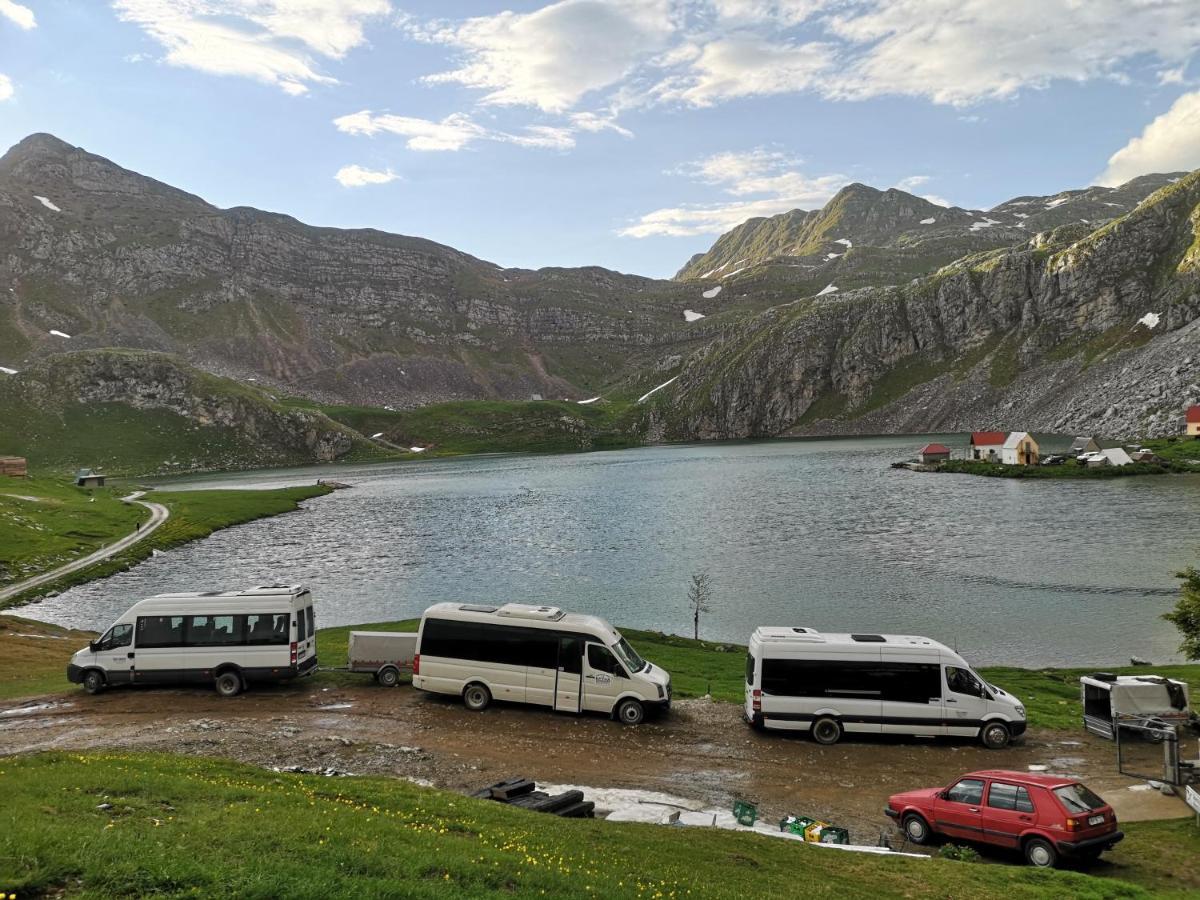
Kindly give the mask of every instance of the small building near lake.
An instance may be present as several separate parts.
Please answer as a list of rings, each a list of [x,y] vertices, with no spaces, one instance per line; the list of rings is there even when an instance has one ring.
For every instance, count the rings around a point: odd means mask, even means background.
[[[951,449],[943,444],[937,443],[929,443],[923,447],[917,452],[921,463],[934,463],[948,461],[951,457]]]
[[[105,484],[105,476],[89,468],[80,468],[75,475],[75,485],[81,487],[103,487]]]
[[[1008,465],[1038,465],[1040,453],[1038,442],[1029,432],[1013,432],[1008,435],[1001,449],[1001,462]]]
[[[1070,455],[1077,457],[1089,453],[1093,453],[1100,450],[1101,446],[1098,440],[1095,436],[1076,436],[1070,447]]]
[[[0,456],[0,476],[23,477],[27,477],[27,461],[25,457],[9,456]]]
[[[1001,458],[1001,452],[1006,439],[1006,433],[999,431],[977,431],[971,433],[968,445],[968,459],[978,461],[999,462]]]
[[[1186,412],[1185,417],[1186,426],[1185,433],[1189,436],[1200,437],[1200,404],[1190,406]]]

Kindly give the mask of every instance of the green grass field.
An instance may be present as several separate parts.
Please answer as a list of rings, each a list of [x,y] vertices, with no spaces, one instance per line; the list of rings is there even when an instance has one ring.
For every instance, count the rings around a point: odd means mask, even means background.
[[[714,830],[560,819],[415,786],[401,780],[371,777],[327,778],[275,773],[240,764],[167,755],[46,753],[0,760],[0,887],[19,896],[319,898],[340,897],[702,897],[825,897],[1120,898],[1150,896],[1176,888],[1180,897],[1200,887],[1193,862],[1200,850],[1200,833],[1187,821],[1130,827],[1125,845],[1137,845],[1145,855],[1118,856],[1100,870],[1105,877],[938,860],[887,859]],[[1173,876],[1159,869],[1170,861]]]
[[[77,488],[65,480],[36,476],[24,479],[10,479],[11,484],[0,483],[0,487],[35,500],[0,495],[0,585],[10,584],[86,555],[133,531],[136,522],[146,521],[151,513],[142,506],[121,504],[117,498],[130,492],[129,486],[87,490]],[[22,602],[39,595],[124,570],[150,555],[154,549],[166,550],[209,535],[216,530],[297,509],[300,502],[330,492],[328,487],[315,485],[260,491],[221,490],[177,492],[150,492],[147,498],[167,506],[172,516],[144,540],[113,557],[10,600],[6,605]]]

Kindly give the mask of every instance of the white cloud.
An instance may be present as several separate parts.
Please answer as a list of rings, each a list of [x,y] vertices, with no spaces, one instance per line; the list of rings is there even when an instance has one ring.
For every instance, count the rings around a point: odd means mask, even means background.
[[[692,236],[722,233],[752,217],[776,215],[797,208],[811,209],[822,206],[850,180],[838,173],[810,178],[795,168],[800,161],[775,151],[758,148],[750,151],[721,153],[697,161],[679,170],[677,174],[685,174],[707,184],[718,186],[726,193],[740,198],[761,195],[753,199],[740,199],[726,203],[694,204],[659,209],[643,215],[635,222],[619,230],[621,236],[640,238],[655,236]]]
[[[735,98],[798,92],[815,86],[819,78],[834,66],[834,55],[832,45],[818,42],[796,44],[775,42],[753,34],[738,34],[708,42],[701,48],[684,73],[667,78],[652,92],[661,100],[675,100],[700,107]]]
[[[0,73],[0,102],[10,99],[14,93],[14,87],[10,78],[6,75]]]
[[[515,133],[486,128],[464,114],[455,113],[439,121],[364,111],[342,116],[334,120],[335,128],[351,135],[373,136],[384,132],[407,137],[406,146],[414,151],[458,151],[477,141],[484,140],[534,148],[566,150],[576,145],[571,128],[548,126],[529,126]]]
[[[368,185],[388,183],[400,177],[389,169],[383,171],[370,169],[354,164],[342,167],[333,177],[344,187],[359,187]]]
[[[24,30],[29,30],[36,27],[36,19],[32,9],[11,0],[0,0],[0,16],[7,18]]]
[[[911,192],[916,188],[927,183],[931,180],[929,175],[914,175],[903,178],[894,185],[895,188],[906,191]]]
[[[569,120],[572,126],[579,131],[600,132],[610,129],[623,137],[632,138],[633,134],[630,130],[620,125],[612,113],[580,112],[569,115]]]
[[[311,54],[337,59],[364,42],[364,22],[390,12],[389,0],[115,0],[113,5],[122,20],[134,23],[166,49],[165,60],[170,64],[214,74],[247,77],[276,86],[293,96],[305,93],[312,84],[337,83],[335,79],[318,71]]]
[[[1192,92],[1179,97],[1167,111],[1150,122],[1139,136],[1134,138],[1110,157],[1107,168],[1097,179],[1097,183],[1108,186],[1117,186],[1137,176],[1154,172],[1167,172],[1200,168],[1200,92]]]
[[[428,83],[456,83],[485,91],[483,103],[532,106],[547,112],[563,112],[575,106],[587,94],[619,83],[650,56],[665,50],[676,28],[671,0],[561,0],[530,13],[507,12],[468,19],[457,23],[437,23],[427,26],[408,26],[411,36],[452,47],[463,55],[462,66],[426,77]]]

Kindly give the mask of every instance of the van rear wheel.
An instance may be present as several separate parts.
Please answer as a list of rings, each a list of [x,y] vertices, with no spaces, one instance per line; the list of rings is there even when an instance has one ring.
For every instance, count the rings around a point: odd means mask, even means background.
[[[811,733],[815,742],[824,745],[834,745],[841,739],[843,729],[838,721],[830,717],[823,717],[816,720],[811,727]]]
[[[474,683],[467,686],[463,693],[463,702],[467,709],[478,712],[485,709],[490,705],[492,697],[487,687],[481,684]]]
[[[215,684],[216,692],[223,697],[233,697],[239,694],[243,688],[243,683],[240,675],[236,672],[231,670],[223,672],[216,677]]]
[[[98,670],[92,669],[85,674],[82,683],[86,692],[92,695],[98,694],[104,690],[106,686],[106,681],[104,675]]]
[[[997,722],[993,722],[985,725],[982,729],[980,735],[982,743],[989,749],[998,750],[1005,748],[1011,742],[1011,733],[1005,724]]]
[[[619,703],[616,710],[616,717],[623,725],[637,725],[641,724],[645,717],[645,708],[641,702],[633,698],[626,698]]]
[[[395,667],[387,666],[380,670],[376,676],[378,683],[385,687],[394,687],[399,684],[400,677],[400,673]]]

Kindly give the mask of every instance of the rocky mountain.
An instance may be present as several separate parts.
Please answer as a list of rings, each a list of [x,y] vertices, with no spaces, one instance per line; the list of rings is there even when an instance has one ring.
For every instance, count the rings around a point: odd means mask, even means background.
[[[1160,188],[1122,216],[1098,228],[1081,221],[1029,236],[1022,245],[973,254],[906,284],[824,294],[776,306],[736,326],[686,360],[678,380],[655,396],[655,431],[663,436],[708,439],[794,434],[955,431],[992,428],[1101,433],[1114,436],[1180,433],[1185,406],[1200,400],[1200,170]],[[1073,205],[1127,201],[1160,179],[1141,179],[1113,193],[1094,190],[1048,201],[1020,198],[1005,205],[1012,218],[1040,204],[1042,215]]]
[[[317,410],[286,407],[256,388],[196,370],[172,356],[153,352],[98,350],[55,354],[37,360],[18,374],[5,379],[0,397],[0,421],[21,424],[0,434],[0,453],[26,455],[36,469],[94,466],[112,474],[141,474],[306,464],[339,460],[381,458],[394,454]]]
[[[692,257],[675,278],[725,284],[735,280],[737,291],[787,288],[804,293],[903,283],[969,254],[1023,243],[1038,232],[1073,223],[1096,227],[1128,212],[1149,195],[1186,173],[1139,177],[1118,188],[1093,187],[1082,190],[1065,191],[1051,197],[1018,197],[985,211],[942,207],[896,188],[882,191],[858,183],[845,187],[819,211],[795,210],[772,217],[751,219],[720,237],[706,253]]]
[[[32,135],[0,158],[0,366],[20,370],[27,360],[71,348],[124,347],[174,353],[207,370],[332,400],[410,407],[444,399],[591,395],[603,383],[703,334],[706,323],[686,323],[682,311],[695,292],[683,286],[594,268],[526,270],[505,269],[434,242],[367,229],[343,230],[308,226],[289,217],[242,207],[224,210],[47,135]]]

